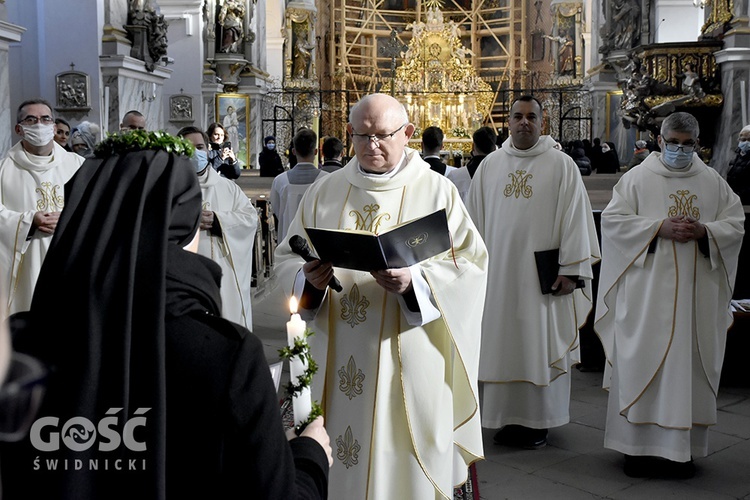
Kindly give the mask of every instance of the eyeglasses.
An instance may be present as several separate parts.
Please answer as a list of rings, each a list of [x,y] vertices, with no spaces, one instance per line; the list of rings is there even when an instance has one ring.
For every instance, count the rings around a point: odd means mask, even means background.
[[[680,149],[686,153],[692,153],[697,149],[697,145],[694,144],[690,145],[682,145],[671,143],[665,143],[665,149],[670,152],[676,152]]]
[[[382,141],[386,141],[390,140],[393,136],[403,129],[409,123],[407,122],[401,126],[393,132],[388,134],[376,134],[372,135],[364,134],[351,133],[351,136],[354,141],[361,143],[368,143],[372,141],[377,145]]]
[[[25,125],[32,126],[30,125],[35,125],[40,122],[45,125],[49,125],[54,123],[54,119],[50,116],[46,115],[39,117],[30,115],[23,119],[19,121],[20,124]]]

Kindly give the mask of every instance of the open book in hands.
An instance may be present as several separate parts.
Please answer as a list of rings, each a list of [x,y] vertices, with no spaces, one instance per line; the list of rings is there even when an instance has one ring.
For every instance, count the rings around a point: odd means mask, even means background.
[[[408,267],[451,249],[451,241],[445,208],[429,215],[397,225],[379,234],[375,234],[367,231],[326,229],[307,227],[305,230],[321,261],[330,262],[336,267],[366,271]]]

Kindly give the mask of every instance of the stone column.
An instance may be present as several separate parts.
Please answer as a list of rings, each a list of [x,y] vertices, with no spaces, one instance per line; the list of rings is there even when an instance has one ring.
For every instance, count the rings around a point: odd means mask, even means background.
[[[730,29],[724,34],[724,48],[715,53],[716,62],[720,66],[722,87],[724,103],[718,123],[711,166],[726,177],[729,166],[729,161],[734,158],[739,132],[744,125],[750,124],[750,20],[749,16],[750,0],[739,0],[734,5],[733,19],[730,23]]]
[[[5,157],[12,144],[12,137],[14,134],[14,127],[16,123],[15,110],[10,110],[9,56],[9,48],[10,44],[20,42],[22,34],[27,30],[22,27],[4,21],[7,17],[4,4],[0,0],[0,158]]]

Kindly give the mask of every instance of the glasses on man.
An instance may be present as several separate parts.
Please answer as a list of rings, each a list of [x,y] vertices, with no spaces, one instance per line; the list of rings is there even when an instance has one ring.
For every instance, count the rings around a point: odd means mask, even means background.
[[[370,141],[374,142],[377,146],[382,141],[388,142],[392,137],[396,134],[402,130],[409,122],[406,122],[393,132],[386,134],[375,134],[371,135],[365,134],[359,134],[352,132],[351,136],[353,140],[359,143],[369,143]]]
[[[40,122],[45,125],[49,125],[54,123],[54,118],[50,116],[46,115],[39,117],[30,115],[19,121],[20,124],[29,126],[34,125]]]
[[[665,147],[667,151],[672,152],[676,152],[681,149],[684,153],[692,153],[697,149],[697,145],[693,144],[683,145],[671,143],[665,143]]]

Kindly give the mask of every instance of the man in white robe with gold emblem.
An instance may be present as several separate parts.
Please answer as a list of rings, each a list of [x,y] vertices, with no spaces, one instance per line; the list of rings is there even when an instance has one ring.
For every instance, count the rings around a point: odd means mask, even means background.
[[[244,326],[252,331],[252,319],[251,296],[253,250],[259,217],[257,211],[249,199],[235,182],[222,176],[214,168],[208,168],[207,150],[208,138],[204,132],[196,127],[189,126],[181,129],[177,134],[192,142],[196,148],[196,154],[192,159],[197,172],[202,194],[203,206],[198,253],[218,263],[223,271],[220,290],[222,303],[222,317]]]
[[[577,166],[569,156],[554,148],[555,142],[550,136],[541,136],[542,106],[533,96],[521,96],[512,104],[509,124],[511,135],[500,148],[487,156],[474,175],[466,201],[467,207],[485,242],[490,256],[487,293],[482,328],[482,348],[479,379],[483,384],[482,425],[487,428],[500,429],[493,438],[497,444],[534,449],[545,446],[549,428],[561,426],[569,422],[570,368],[580,361],[578,331],[583,325],[592,306],[591,297],[592,264],[598,261],[599,253],[595,227],[589,199]],[[534,252],[559,249],[559,270],[553,278],[554,293],[542,294]],[[585,288],[575,288],[578,280],[584,280]]]
[[[615,186],[612,199],[602,214],[602,262],[595,327],[603,342],[607,359],[603,385],[610,390],[604,446],[625,453],[625,474],[634,477],[692,477],[696,471],[691,458],[707,455],[708,427],[716,423],[716,403],[727,332],[732,322],[730,304],[743,234],[744,211],[739,199],[717,171],[705,165],[697,155],[699,124],[691,114],[678,112],[664,119],[658,140],[662,152],[649,155],[640,165],[628,171]]]
[[[2,286],[7,292],[7,303],[3,305],[5,313],[10,314],[29,309],[38,274],[50,244],[61,211],[64,205],[64,185],[73,175],[84,161],[83,157],[67,151],[54,141],[56,127],[51,105],[42,99],[34,99],[22,102],[17,111],[15,132],[23,138],[10,149],[7,156],[0,163],[0,267],[2,271]]]
[[[406,146],[415,129],[402,105],[390,95],[376,94],[366,96],[351,109],[349,129],[356,155],[344,168],[315,182],[306,192],[285,239],[276,250],[276,273],[288,293],[295,289],[307,316],[314,316],[311,350],[320,370],[312,382],[313,396],[320,400],[335,454],[329,482],[329,498],[386,499],[453,499],[453,488],[466,482],[468,465],[483,458],[476,379],[480,344],[479,332],[486,282],[487,256],[485,247],[452,182],[433,171],[417,152]],[[452,248],[412,267],[363,272],[337,268],[335,274],[344,288],[340,294],[326,288],[334,272],[331,264],[314,260],[306,264],[291,252],[288,240],[293,235],[306,236],[305,227],[359,230],[380,233],[395,225],[431,214],[445,208],[452,239]]]

